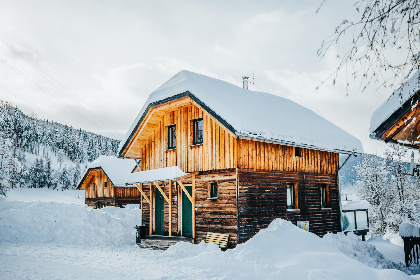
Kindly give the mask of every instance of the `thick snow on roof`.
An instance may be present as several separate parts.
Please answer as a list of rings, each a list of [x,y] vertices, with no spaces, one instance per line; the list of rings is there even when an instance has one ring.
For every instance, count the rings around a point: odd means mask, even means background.
[[[369,131],[372,133],[383,123],[396,111],[406,102],[420,89],[419,84],[419,78],[420,72],[417,72],[404,84],[398,89],[382,104],[374,111],[371,118]]]
[[[354,201],[350,201],[342,200],[342,209],[345,210],[354,210],[369,209],[369,204],[366,200]]]
[[[165,181],[174,180],[184,176],[188,174],[184,172],[177,166],[172,166],[174,167],[169,167],[150,170],[132,173],[126,175],[125,181],[127,185],[131,185],[141,183],[146,183],[160,181]]]
[[[127,174],[132,172],[136,165],[135,161],[132,159],[124,159],[118,158],[114,156],[101,156],[95,160],[88,165],[88,169],[102,168],[102,169],[110,180],[114,186],[125,186],[125,178]]]
[[[151,94],[124,138],[120,143],[119,154],[125,145],[139,121],[145,113],[149,104],[188,91],[212,110],[232,127],[236,135],[266,140],[296,146],[343,153],[362,153],[363,149],[360,141],[356,138],[312,111],[292,101],[281,97],[266,93],[249,91],[221,80],[183,70],[174,76]]]
[[[404,222],[400,224],[399,229],[399,235],[402,237],[420,237],[420,227],[407,222]]]

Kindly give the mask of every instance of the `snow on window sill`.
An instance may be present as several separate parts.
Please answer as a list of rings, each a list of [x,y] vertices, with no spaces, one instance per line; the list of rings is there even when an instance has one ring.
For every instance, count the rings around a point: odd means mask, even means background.
[[[300,212],[300,209],[287,209],[288,212]]]
[[[203,145],[202,141],[201,143],[198,143],[190,145],[190,147],[196,147],[202,145]]]
[[[321,210],[332,210],[332,208],[330,207],[323,207],[325,208],[321,208]]]
[[[209,197],[206,199],[211,200],[215,200],[219,198],[217,197]]]
[[[170,148],[164,151],[167,152],[176,150],[176,146],[175,148]]]

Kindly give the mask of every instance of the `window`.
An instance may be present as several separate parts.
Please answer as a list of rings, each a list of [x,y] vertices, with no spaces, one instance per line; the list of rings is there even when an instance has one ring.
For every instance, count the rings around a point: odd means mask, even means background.
[[[287,209],[298,209],[298,203],[297,188],[297,184],[289,183],[287,183]]]
[[[320,196],[321,208],[328,208],[330,207],[329,190],[329,186],[325,184],[322,184],[320,187]]]
[[[193,144],[195,145],[204,143],[203,142],[203,119],[201,118],[202,119],[197,119],[193,120]]]
[[[107,186],[107,182],[104,183],[104,187],[106,190]]]
[[[217,182],[214,182],[210,184],[209,197],[210,198],[217,198],[218,196],[218,187]]]
[[[176,147],[176,127],[175,125],[171,125],[169,126],[168,127],[168,149],[175,149]]]
[[[111,202],[107,202],[106,205],[107,206],[111,206]]]
[[[302,152],[301,148],[297,147],[295,147],[295,157],[302,157]]]

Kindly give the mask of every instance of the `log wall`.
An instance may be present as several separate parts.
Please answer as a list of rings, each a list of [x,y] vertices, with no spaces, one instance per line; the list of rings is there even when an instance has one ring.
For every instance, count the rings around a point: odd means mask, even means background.
[[[280,218],[292,221],[295,225],[297,221],[310,221],[310,231],[320,236],[322,236],[328,232],[336,232],[341,230],[339,200],[338,182],[337,175],[321,175],[308,173],[269,171],[260,171],[238,170],[238,185],[239,183],[238,204],[239,210],[238,216],[239,226],[238,243],[242,243],[246,241],[254,235],[260,230],[267,227],[275,218]],[[298,183],[298,192],[299,210],[289,211],[286,207],[286,183]],[[325,209],[321,209],[320,184],[325,184],[329,185],[330,200],[331,208]]]

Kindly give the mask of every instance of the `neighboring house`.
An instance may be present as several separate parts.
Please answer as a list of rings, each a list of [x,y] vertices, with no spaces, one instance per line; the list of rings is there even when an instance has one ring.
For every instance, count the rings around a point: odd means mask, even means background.
[[[417,73],[390,96],[372,115],[370,126],[370,134],[371,138],[388,142],[399,143],[413,148],[418,149],[420,141],[419,137],[420,125],[419,127],[420,117],[420,109],[419,102],[420,98],[419,85],[419,77],[420,73]]]
[[[113,156],[100,156],[99,158],[89,164],[87,169],[83,177],[79,183],[77,189],[85,190],[85,202],[86,204],[95,208],[101,208],[104,206],[116,206],[121,207],[127,204],[140,204],[140,191],[135,187],[126,188],[125,181],[126,175],[132,172],[137,166],[135,161],[131,159],[120,159]]]
[[[142,223],[150,228],[148,234],[191,237],[195,243],[204,239],[207,232],[226,233],[230,235],[229,247],[233,247],[249,239],[276,218],[282,218],[294,222],[309,221],[309,231],[321,236],[329,232],[341,231],[338,181],[339,153],[350,154],[362,154],[362,146],[359,140],[315,113],[285,98],[265,93],[249,91],[226,82],[187,71],[181,71],[156,90],[152,92],[120,145],[119,157],[141,159],[141,172],[127,176],[127,183],[137,185],[142,194]]]

